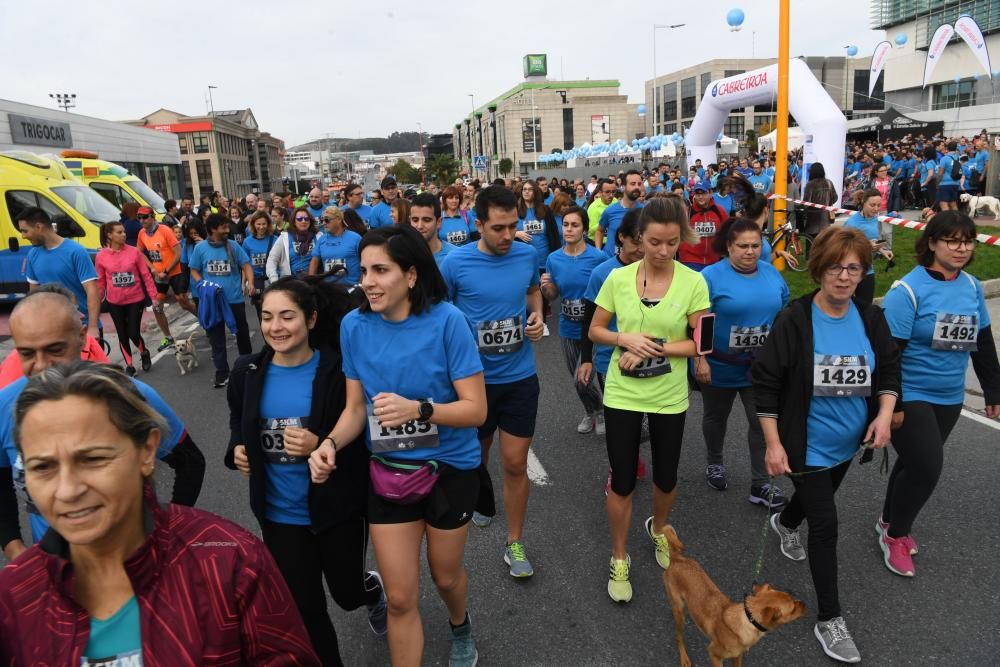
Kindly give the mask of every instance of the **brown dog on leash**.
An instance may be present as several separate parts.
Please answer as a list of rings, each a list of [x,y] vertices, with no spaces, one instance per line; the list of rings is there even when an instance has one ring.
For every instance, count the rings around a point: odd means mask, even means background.
[[[685,607],[695,623],[709,640],[708,651],[712,667],[722,667],[724,660],[730,659],[735,667],[741,667],[743,655],[769,631],[800,618],[806,610],[805,602],[794,599],[787,593],[773,589],[769,584],[754,585],[752,594],[746,597],[742,604],[729,600],[718,588],[698,562],[682,555],[684,548],[672,526],[667,525],[665,531],[670,548],[670,565],[663,575],[667,594],[671,602],[681,667],[692,667],[684,642]]]

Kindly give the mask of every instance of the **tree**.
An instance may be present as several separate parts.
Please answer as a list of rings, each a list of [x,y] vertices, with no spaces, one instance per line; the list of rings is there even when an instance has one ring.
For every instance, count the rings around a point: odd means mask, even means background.
[[[386,171],[390,174],[394,176],[397,182],[407,184],[418,183],[420,179],[420,175],[419,170],[412,165],[407,160],[401,158],[391,167]]]
[[[444,186],[453,182],[457,175],[459,170],[459,164],[454,157],[444,154],[440,154],[432,157],[427,166],[428,171],[433,179],[440,185]]]
[[[504,158],[499,161],[498,166],[499,172],[502,176],[507,177],[513,168],[513,161],[509,158]]]

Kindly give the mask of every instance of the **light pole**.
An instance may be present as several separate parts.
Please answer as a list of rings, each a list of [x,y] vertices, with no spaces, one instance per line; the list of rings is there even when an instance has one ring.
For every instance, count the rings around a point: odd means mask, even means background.
[[[214,118],[214,102],[212,94],[212,90],[217,89],[217,86],[209,85],[208,90],[210,105],[210,115]]]
[[[678,24],[653,24],[653,80],[652,80],[653,94],[652,135],[658,134],[656,126],[658,114],[660,114],[660,110],[657,101],[657,94],[656,73],[657,69],[656,46],[656,32],[660,29],[674,29],[682,27],[686,25],[685,23]]]
[[[427,157],[424,150],[423,135],[422,124],[418,121],[416,124],[418,128],[418,142],[422,161],[420,169],[421,179],[421,184],[422,188],[426,184],[425,171],[426,161],[427,163]]]
[[[474,94],[467,94],[470,98],[471,104],[469,139],[470,171],[471,175],[475,176],[474,157],[475,152],[474,143],[474,134],[475,130],[474,126],[475,120],[475,113]]]
[[[71,108],[76,106],[75,102],[77,95],[74,93],[57,93],[55,94],[49,94],[49,97],[56,100],[57,105],[66,112]]]
[[[537,111],[537,107],[535,106],[534,87],[531,87],[531,113],[532,135],[534,162],[534,170],[538,172],[538,162],[537,158],[538,154],[537,119],[536,115]]]

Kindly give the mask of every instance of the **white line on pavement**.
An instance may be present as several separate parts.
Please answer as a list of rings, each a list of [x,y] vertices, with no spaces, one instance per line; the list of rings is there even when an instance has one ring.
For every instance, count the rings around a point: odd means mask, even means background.
[[[995,429],[1000,430],[1000,422],[988,418],[966,409],[962,409],[961,415]],[[529,467],[530,465],[530,458],[529,460]],[[530,474],[530,467],[529,469],[529,476]]]
[[[550,485],[550,480],[548,475],[544,468],[532,449],[529,449],[527,460],[527,474],[530,480],[537,485],[542,486]]]

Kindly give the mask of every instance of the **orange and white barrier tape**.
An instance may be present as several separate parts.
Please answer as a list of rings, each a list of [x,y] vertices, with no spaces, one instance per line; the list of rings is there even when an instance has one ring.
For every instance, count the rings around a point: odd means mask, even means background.
[[[854,214],[856,211],[794,199],[783,195],[772,194],[767,197],[770,199],[783,199],[789,202],[809,207],[830,211],[839,214]],[[893,225],[917,230],[921,230],[926,227],[926,223],[914,221],[908,219],[881,215],[876,217],[880,221]],[[1000,246],[1000,236],[995,235],[993,236],[979,233],[976,237],[980,243],[997,246]]]

